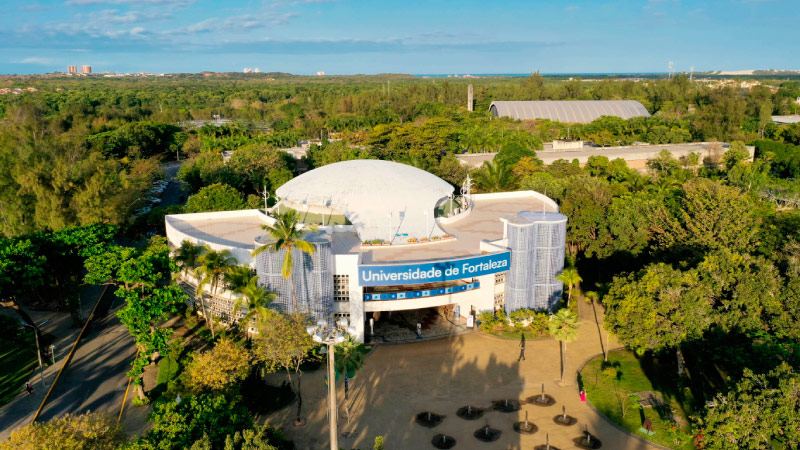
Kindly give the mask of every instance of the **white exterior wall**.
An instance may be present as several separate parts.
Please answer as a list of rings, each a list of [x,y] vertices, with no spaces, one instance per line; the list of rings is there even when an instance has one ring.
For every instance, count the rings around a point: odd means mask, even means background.
[[[357,342],[364,343],[364,326],[365,316],[363,296],[361,287],[358,283],[359,279],[358,263],[360,254],[334,254],[334,275],[348,275],[349,279],[349,302],[334,302],[334,312],[349,312],[350,316],[350,324],[356,328],[356,336],[354,336]]]
[[[231,246],[203,240],[185,233],[179,229],[177,225],[184,221],[187,222],[211,219],[223,219],[230,218],[249,217],[253,216],[258,217],[267,225],[274,225],[275,219],[266,215],[262,211],[255,209],[250,210],[228,211],[201,213],[179,214],[180,218],[170,215],[165,216],[165,225],[166,233],[169,243],[175,246],[180,246],[183,241],[188,241],[198,245],[205,245],[214,250],[229,250],[236,259],[239,264],[255,267],[255,259],[250,255],[255,247],[255,242],[252,248],[244,248],[240,246]]]

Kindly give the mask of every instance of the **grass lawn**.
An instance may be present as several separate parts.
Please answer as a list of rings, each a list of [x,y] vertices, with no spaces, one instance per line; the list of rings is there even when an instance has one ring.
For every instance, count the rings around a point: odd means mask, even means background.
[[[668,386],[664,380],[675,380],[675,373],[669,365],[658,368],[658,361],[643,358],[639,360],[634,353],[627,350],[617,350],[609,353],[608,363],[604,365],[602,356],[592,359],[581,371],[580,380],[592,405],[614,422],[631,432],[661,445],[677,449],[693,449],[691,432],[687,415],[691,410],[692,399],[687,389],[676,386]],[[677,445],[673,439],[672,432],[664,427],[672,428],[674,423],[664,417],[664,409],[657,410],[651,407],[640,409],[635,407],[635,400],[628,395],[644,391],[660,393],[664,401],[668,404],[677,423],[684,424],[683,428],[678,427],[680,437]],[[649,437],[639,431],[645,417],[651,420],[655,434]],[[648,372],[660,374],[659,380],[652,381],[646,376],[643,364]],[[621,402],[625,402],[626,413],[624,418],[622,412]],[[675,392],[681,392],[680,401],[676,398]],[[604,371],[608,366],[613,369]]]
[[[0,405],[4,405],[13,399],[16,395],[24,390],[24,386],[26,381],[32,380],[33,371],[38,367],[38,360],[35,351],[11,341],[3,341],[0,351]],[[34,389],[41,389],[38,377],[34,382]]]

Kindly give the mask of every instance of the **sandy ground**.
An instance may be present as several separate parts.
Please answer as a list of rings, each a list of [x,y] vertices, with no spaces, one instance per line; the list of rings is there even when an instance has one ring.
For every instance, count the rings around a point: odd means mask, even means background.
[[[520,342],[474,333],[468,333],[441,340],[395,345],[381,345],[368,355],[364,366],[351,382],[351,420],[339,417],[339,447],[371,449],[375,436],[385,435],[387,449],[417,449],[434,448],[430,442],[434,435],[442,433],[455,437],[457,449],[528,449],[545,442],[545,435],[549,434],[551,444],[562,449],[577,448],[571,440],[580,436],[585,427],[602,441],[603,448],[625,450],[658,448],[617,430],[578,398],[577,368],[587,359],[602,352],[600,333],[591,306],[581,300],[580,306],[582,322],[579,338],[567,345],[567,386],[559,387],[560,367],[560,349],[557,341],[550,339],[527,342],[525,361],[517,362]],[[294,404],[268,417],[269,422],[282,428],[300,449],[320,449],[329,447],[326,398],[323,370],[303,375],[303,414],[308,423],[301,427],[293,427]],[[524,403],[517,413],[504,413],[488,410],[479,420],[467,421],[456,416],[456,411],[467,404],[489,409],[492,401],[507,399],[522,400],[541,393],[542,384],[558,403],[547,408]],[[441,424],[431,429],[419,426],[414,420],[416,414],[427,410],[447,416]],[[502,431],[500,439],[492,443],[483,443],[474,438],[473,431],[487,424]],[[540,428],[536,434],[523,436],[513,431],[513,422],[524,420],[526,414]],[[564,427],[555,424],[552,418],[563,410],[578,419],[576,426]],[[341,379],[337,384],[340,413],[343,413],[344,385]],[[276,374],[270,382],[279,383],[283,377]],[[598,316],[602,319],[602,311],[598,305]],[[612,348],[618,345],[612,338]]]

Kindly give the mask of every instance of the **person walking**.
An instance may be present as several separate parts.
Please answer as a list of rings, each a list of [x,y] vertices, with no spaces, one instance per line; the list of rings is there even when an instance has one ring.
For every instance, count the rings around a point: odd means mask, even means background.
[[[520,353],[518,358],[518,362],[522,360],[525,360],[525,340],[524,333],[521,338],[520,347]]]
[[[587,395],[585,389],[582,389],[580,392],[580,401],[585,404]]]
[[[28,395],[31,395],[32,391],[33,391],[33,387],[29,380],[27,381],[25,385],[25,389],[26,389]]]

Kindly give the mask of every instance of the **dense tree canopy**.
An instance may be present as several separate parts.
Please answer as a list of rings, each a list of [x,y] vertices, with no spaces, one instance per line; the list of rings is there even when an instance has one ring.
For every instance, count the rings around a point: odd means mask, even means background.
[[[44,423],[39,422],[27,425],[13,432],[8,440],[0,443],[0,450],[38,450],[42,449],[63,450],[117,450],[128,441],[120,423],[106,413],[87,413],[77,415],[67,414]]]

